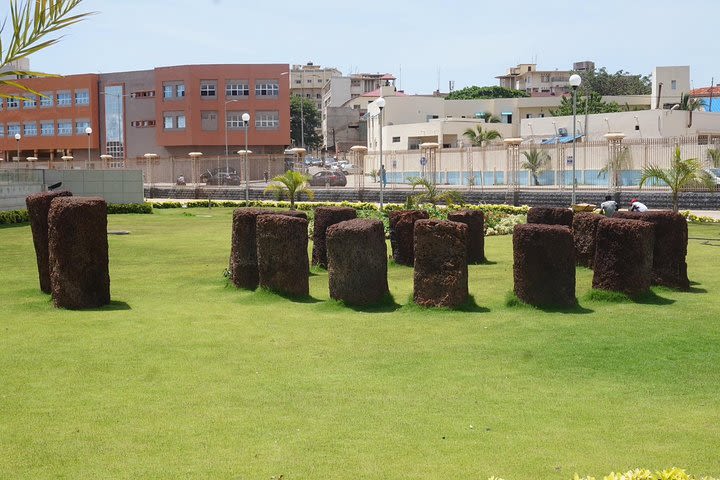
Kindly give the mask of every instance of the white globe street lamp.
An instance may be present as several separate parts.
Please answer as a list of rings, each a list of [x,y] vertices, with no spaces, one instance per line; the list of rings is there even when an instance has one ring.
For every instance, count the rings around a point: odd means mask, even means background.
[[[242,114],[243,125],[244,123],[245,134],[244,165],[245,187],[245,194],[246,206],[249,206],[249,190],[248,167],[248,130],[250,118],[250,114],[246,112]]]
[[[386,104],[385,98],[379,97],[375,102],[379,109],[378,121],[379,127],[379,145],[380,175],[380,209],[382,212],[384,200],[384,189],[385,169],[383,163],[383,131],[382,133],[383,125],[383,110]]]

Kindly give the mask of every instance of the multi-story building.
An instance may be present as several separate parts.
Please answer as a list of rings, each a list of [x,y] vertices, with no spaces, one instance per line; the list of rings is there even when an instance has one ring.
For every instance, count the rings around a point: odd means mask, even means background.
[[[324,86],[322,96],[322,104],[321,115],[323,140],[325,148],[338,150],[334,143],[334,139],[343,138],[347,143],[352,142],[356,139],[364,138],[364,134],[358,135],[357,127],[359,119],[366,113],[368,104],[379,97],[382,88],[390,88],[395,90],[395,77],[387,73],[383,74],[360,73],[347,76],[334,76]],[[347,110],[356,110],[356,115]],[[358,122],[353,118],[357,116]]]
[[[290,91],[282,76],[290,69],[288,64],[224,64],[162,67],[143,71],[73,75],[64,77],[23,79],[18,81],[43,95],[37,98],[5,86],[1,93],[22,95],[25,99],[5,99],[0,105],[0,148],[6,161],[20,152],[20,160],[33,156],[41,161],[56,160],[62,155],[69,154],[84,162],[90,148],[90,157],[96,159],[101,154],[111,154],[114,159],[141,158],[146,153],[155,153],[161,157],[186,156],[191,151],[200,151],[207,155],[220,155],[245,145],[245,126],[241,118],[244,113],[250,114],[247,143],[255,153],[281,153],[290,143]]]
[[[293,65],[290,71],[290,89],[291,95],[297,95],[313,101],[317,107],[318,111],[322,111],[322,95],[324,86],[333,78],[342,76],[341,72],[335,68],[328,67],[324,68],[311,62],[304,65]]]
[[[515,67],[510,67],[505,75],[496,77],[499,81],[499,85],[506,88],[525,91],[532,96],[546,96],[561,95],[569,92],[571,88],[569,84],[569,78],[574,72],[583,71],[590,71],[595,69],[595,64],[591,61],[583,61],[581,62],[574,62],[572,70],[564,71],[556,70],[550,71],[542,70],[538,70],[536,64],[520,64]]]

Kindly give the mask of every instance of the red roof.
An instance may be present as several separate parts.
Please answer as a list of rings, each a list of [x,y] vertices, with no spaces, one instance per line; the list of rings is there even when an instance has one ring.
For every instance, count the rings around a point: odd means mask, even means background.
[[[695,97],[710,97],[711,95],[715,97],[720,96],[720,86],[715,86],[713,87],[705,87],[694,89],[690,91],[690,96]]]

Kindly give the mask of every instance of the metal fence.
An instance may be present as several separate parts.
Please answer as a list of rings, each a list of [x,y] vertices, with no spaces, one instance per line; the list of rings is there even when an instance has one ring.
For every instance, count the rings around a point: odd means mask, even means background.
[[[405,187],[411,177],[425,177],[439,185],[463,189],[566,189],[572,186],[574,164],[577,187],[585,190],[623,188],[637,189],[643,168],[651,164],[668,169],[677,148],[683,159],[696,158],[708,169],[713,166],[708,151],[720,148],[718,144],[707,144],[706,137],[687,136],[668,138],[628,139],[615,144],[607,141],[577,142],[574,156],[572,143],[560,144],[545,144],[522,142],[515,151],[501,143],[480,147],[446,148],[435,151],[431,162],[421,160],[429,153],[423,150],[395,151],[384,152],[383,161],[386,168],[386,181],[389,188]],[[220,156],[184,157],[113,160],[111,164],[100,161],[82,162],[37,162],[33,164],[6,162],[0,165],[0,169],[35,168],[66,169],[80,168],[99,169],[130,169],[143,171],[145,183],[154,185],[173,184],[182,176],[188,185],[204,184],[212,171],[228,169],[238,173],[233,178],[237,183],[252,182],[264,182],[290,168],[308,171],[303,165],[284,155],[250,155],[246,161],[238,155]],[[348,176],[348,188],[374,188],[378,187],[380,163],[378,152],[371,152],[360,161],[348,153],[348,160],[359,164],[364,174]],[[540,166],[536,169],[529,168],[533,157]],[[648,184],[648,188],[663,188],[658,185]]]
[[[440,185],[469,188],[565,189],[572,186],[574,163],[578,189],[638,188],[643,168],[650,165],[668,168],[678,148],[682,159],[697,158],[706,170],[713,166],[708,150],[720,148],[720,145],[703,143],[695,136],[680,137],[624,140],[615,144],[607,141],[577,142],[573,158],[573,143],[557,144],[521,143],[516,158],[505,144],[492,144],[485,147],[471,147],[443,149],[437,151],[437,159],[433,162],[427,162],[427,153],[422,150],[384,152],[383,159],[389,184],[403,184],[413,177],[424,177]],[[365,170],[379,169],[379,156],[374,152],[365,157]],[[531,162],[540,165],[537,169],[530,168]],[[658,186],[651,183],[647,187]]]

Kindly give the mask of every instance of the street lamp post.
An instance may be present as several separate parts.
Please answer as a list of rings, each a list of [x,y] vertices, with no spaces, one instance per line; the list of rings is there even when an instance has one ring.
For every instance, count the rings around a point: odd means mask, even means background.
[[[225,129],[224,127],[225,135],[225,148],[226,170],[226,174],[230,173],[229,172],[229,167],[228,158],[229,154],[228,141],[228,130],[227,107],[228,103],[235,103],[240,100],[235,99],[225,101],[224,106],[224,113]]]
[[[576,177],[576,152],[577,130],[576,126],[577,100],[577,90],[580,85],[582,80],[580,76],[576,74],[570,76],[569,82],[573,92],[573,131],[572,150],[573,154],[572,167],[572,185],[571,206],[575,205],[576,201],[576,186],[577,182]]]
[[[86,126],[85,133],[87,134],[88,142],[88,153],[85,166],[86,169],[89,169],[89,166],[91,158],[90,159],[91,153],[91,140],[92,128],[88,126],[87,128]]]
[[[383,131],[382,133],[383,125],[383,110],[386,103],[385,98],[381,97],[376,100],[376,103],[379,109],[378,123],[379,125],[379,148],[380,170],[380,209],[382,212],[384,200],[383,170],[384,172],[383,159]]]
[[[20,160],[20,142],[21,138],[22,138],[20,133],[16,133],[14,136],[14,137],[16,141],[17,151],[17,155],[16,157],[18,163]]]
[[[245,134],[244,165],[245,187],[245,193],[246,207],[249,203],[249,189],[248,166],[248,130],[250,118],[250,114],[246,112],[242,114],[242,118],[244,126]]]

